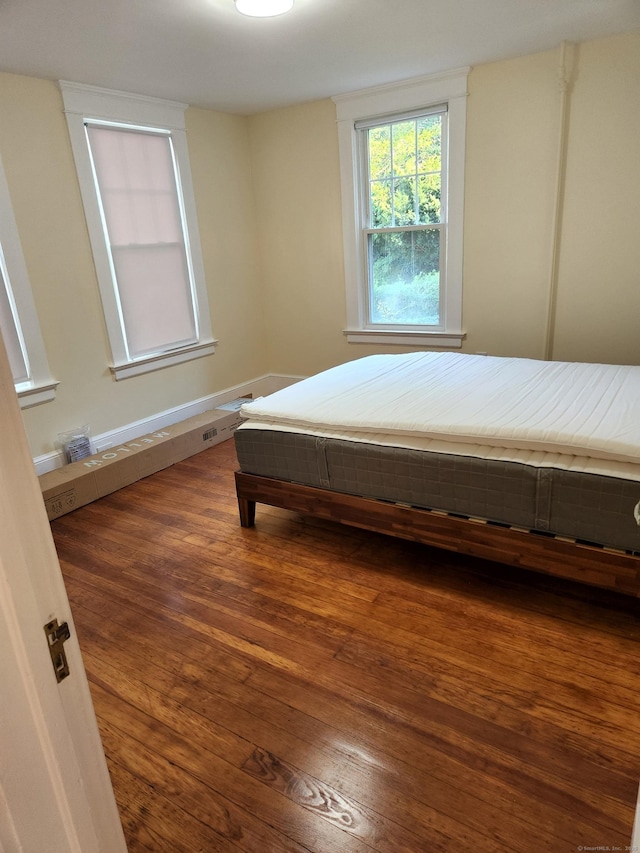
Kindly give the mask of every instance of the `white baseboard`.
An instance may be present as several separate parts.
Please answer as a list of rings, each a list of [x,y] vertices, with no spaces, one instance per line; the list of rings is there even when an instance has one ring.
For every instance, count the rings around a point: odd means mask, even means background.
[[[268,395],[289,386],[304,377],[269,374],[194,401],[156,414],[147,418],[121,426],[112,431],[91,437],[96,452],[100,452],[119,445],[209,410],[238,397],[250,395],[255,398]],[[34,458],[37,476],[63,466],[64,458],[63,452],[58,450]]]

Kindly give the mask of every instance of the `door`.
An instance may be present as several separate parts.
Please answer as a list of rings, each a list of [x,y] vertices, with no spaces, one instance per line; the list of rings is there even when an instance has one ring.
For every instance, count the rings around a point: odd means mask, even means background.
[[[0,644],[0,853],[39,853],[46,850],[67,853],[126,853],[126,846],[117,810],[68,601],[4,348],[0,339]],[[43,626],[54,618],[69,624],[72,634],[64,646],[71,674],[57,684]]]

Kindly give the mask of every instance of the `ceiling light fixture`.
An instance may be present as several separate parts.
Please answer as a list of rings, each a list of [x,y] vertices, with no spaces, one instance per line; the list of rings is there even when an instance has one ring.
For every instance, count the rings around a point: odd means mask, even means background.
[[[294,0],[235,0],[236,7],[239,12],[245,15],[256,17],[267,17],[280,15],[290,10],[293,6]]]

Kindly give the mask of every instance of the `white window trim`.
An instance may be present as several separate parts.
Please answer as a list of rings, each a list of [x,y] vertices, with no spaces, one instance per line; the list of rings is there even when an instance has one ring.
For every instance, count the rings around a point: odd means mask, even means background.
[[[464,183],[467,81],[469,68],[461,68],[446,73],[424,77],[333,97],[337,112],[342,202],[345,280],[347,299],[347,328],[343,330],[349,342],[431,346],[460,348],[465,335],[462,326],[462,278]],[[367,327],[364,283],[365,269],[361,237],[360,200],[363,189],[360,184],[357,121],[379,117],[383,119],[392,114],[446,103],[448,108],[448,213],[446,265],[447,275],[444,315],[445,331],[385,329]]]
[[[187,144],[184,115],[187,104],[116,91],[60,80],[60,85],[80,187],[113,359],[110,368],[116,379],[123,379],[189,360],[213,354],[218,341],[213,337],[200,239]],[[110,261],[104,235],[85,131],[85,118],[170,130],[180,179],[194,282],[199,333],[199,340],[193,344],[153,356],[131,359],[128,354],[117,300],[112,281]]]
[[[10,286],[27,355],[30,380],[15,385],[21,409],[23,409],[54,400],[58,381],[52,378],[50,371],[27,270],[13,210],[3,165],[0,159],[0,240],[7,270],[10,278]]]

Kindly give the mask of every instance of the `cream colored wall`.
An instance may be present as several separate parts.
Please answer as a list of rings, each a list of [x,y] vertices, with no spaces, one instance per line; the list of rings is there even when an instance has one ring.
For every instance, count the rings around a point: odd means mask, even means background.
[[[110,358],[97,284],[60,93],[55,82],[0,73],[0,149],[52,374],[60,381],[56,401],[23,411],[24,419],[34,457],[52,450],[58,433],[87,422],[96,435],[157,414],[264,374],[262,304],[255,246],[255,228],[246,119],[193,108],[187,111],[187,132],[214,333],[220,342],[216,355],[116,383],[107,367]]]
[[[220,341],[215,355],[206,367],[210,390],[217,391],[258,377],[268,372],[265,360],[265,331],[262,283],[257,250],[257,223],[254,201],[247,118],[192,108],[187,111],[187,134],[206,276],[215,337]],[[199,396],[189,392],[188,400]]]
[[[469,78],[465,188],[463,326],[468,335],[462,349],[467,352],[487,352],[493,355],[543,357],[544,351],[551,262],[551,249],[557,155],[559,140],[559,98],[556,71],[559,59],[555,51],[473,68]]]
[[[581,44],[578,50],[576,79],[572,96],[566,184],[566,197],[560,261],[560,288],[558,300],[556,358],[639,364],[640,357],[640,33],[636,33]]]
[[[473,68],[469,77],[466,168],[463,326],[468,333],[462,351],[541,358],[545,351],[560,124],[559,49]],[[565,206],[562,221],[555,359],[640,362],[640,338],[635,327],[640,312],[639,255],[640,158],[637,147],[640,131],[640,32],[581,44],[575,54],[575,80],[570,93]],[[250,121],[268,336],[268,362],[272,370],[304,375],[384,348],[347,344],[342,333],[345,317],[340,221],[341,214],[337,138],[333,102],[322,101],[255,116]]]
[[[267,337],[267,362],[272,372],[299,375],[307,375],[352,357],[342,334],[346,317],[343,267],[341,211],[337,134],[333,101],[318,101],[254,116],[250,119],[255,200],[259,228],[260,261],[263,275]]]

